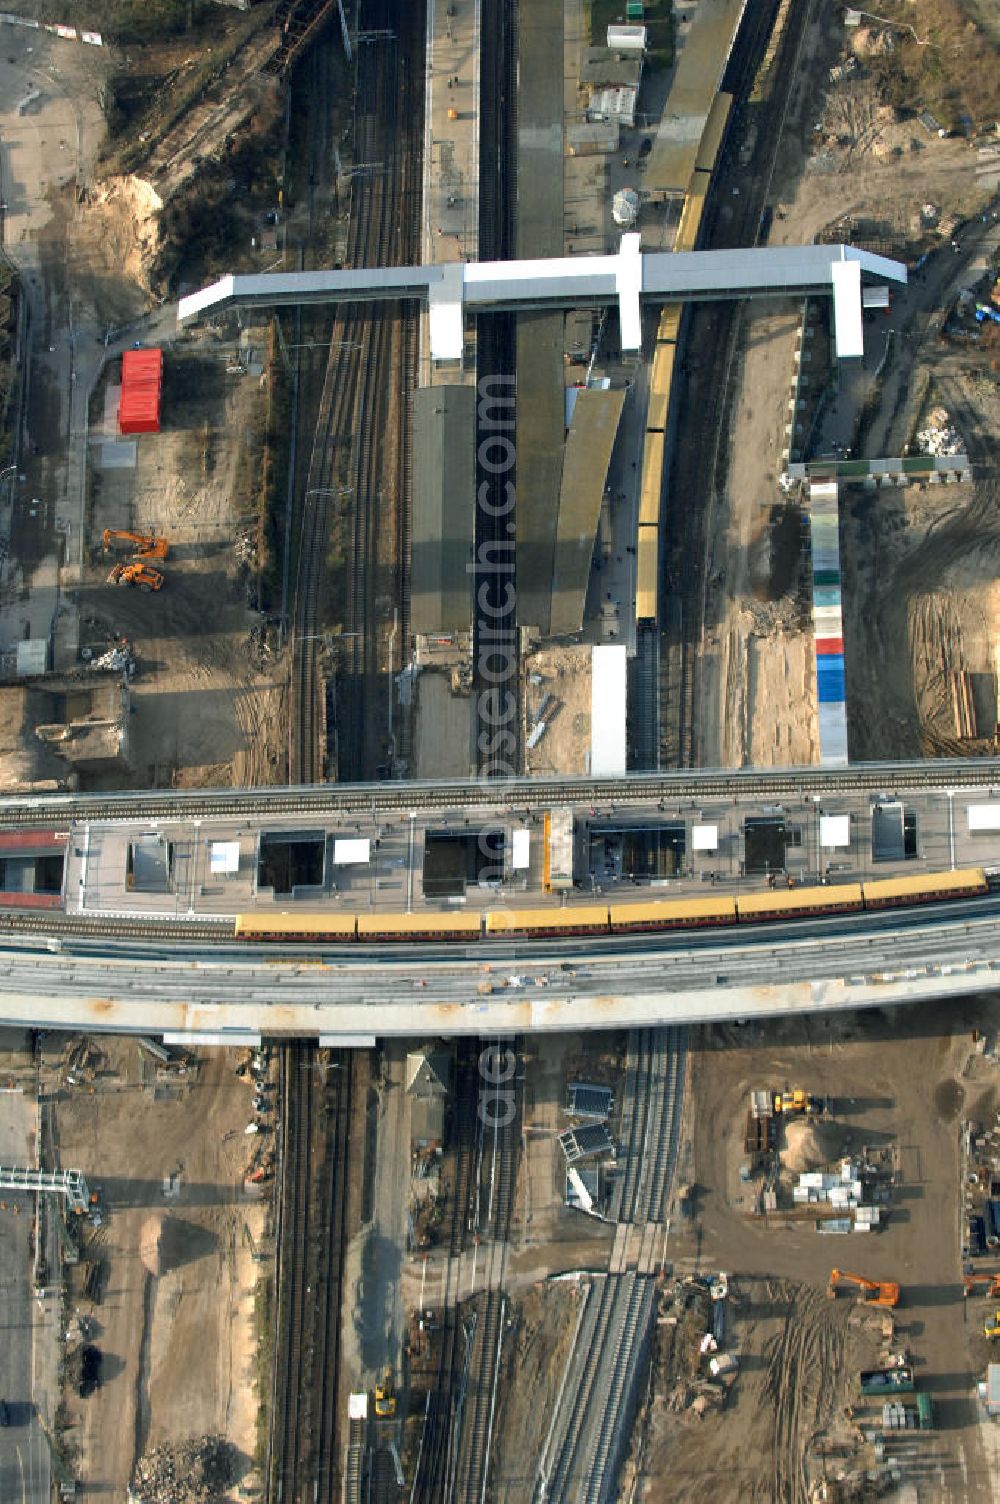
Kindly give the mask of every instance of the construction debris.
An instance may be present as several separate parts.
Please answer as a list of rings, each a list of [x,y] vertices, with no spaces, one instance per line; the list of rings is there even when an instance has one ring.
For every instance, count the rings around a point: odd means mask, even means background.
[[[236,1448],[219,1435],[187,1440],[175,1446],[164,1444],[155,1448],[141,1459],[137,1467],[131,1493],[134,1504],[220,1504],[226,1491],[236,1479]]]
[[[950,456],[964,453],[964,445],[946,410],[941,407],[936,407],[927,416],[926,426],[916,433],[916,452],[936,456]]]

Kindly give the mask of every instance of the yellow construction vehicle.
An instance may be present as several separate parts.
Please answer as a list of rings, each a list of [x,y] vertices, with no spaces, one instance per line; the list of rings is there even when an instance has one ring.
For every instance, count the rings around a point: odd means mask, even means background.
[[[166,539],[152,534],[146,535],[120,530],[105,529],[102,536],[104,553],[110,552],[114,544],[124,544],[135,559],[165,559],[169,552],[169,545]]]
[[[984,1335],[993,1340],[1000,1337],[1000,1310],[997,1310],[992,1319],[988,1319],[984,1324],[983,1329]]]
[[[810,1115],[817,1115],[822,1109],[822,1104],[818,1099],[811,1096],[800,1087],[793,1090],[775,1093],[773,1105],[775,1115],[790,1114],[794,1113]]]
[[[381,1382],[376,1384],[374,1394],[374,1407],[376,1416],[383,1418],[395,1417],[397,1405],[397,1400],[392,1377],[392,1368],[387,1366],[384,1371]]]
[[[983,1273],[964,1276],[964,1296],[967,1298],[978,1293],[983,1293],[989,1298],[1000,1299],[1000,1272]],[[981,1290],[983,1286],[987,1287]]]
[[[158,571],[147,566],[140,561],[115,564],[108,577],[108,583],[123,586],[133,586],[146,593],[160,591],[164,582],[164,576]]]
[[[900,1287],[897,1283],[872,1281],[858,1275],[837,1269],[832,1269],[827,1292],[832,1299],[836,1297],[839,1286],[845,1283],[859,1287],[861,1301],[872,1306],[895,1308],[898,1304],[900,1299]]]

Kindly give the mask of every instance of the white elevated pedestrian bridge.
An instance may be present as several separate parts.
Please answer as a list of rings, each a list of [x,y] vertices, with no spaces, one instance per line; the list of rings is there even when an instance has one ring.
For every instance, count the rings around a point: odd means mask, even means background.
[[[906,284],[907,274],[904,264],[844,244],[667,253],[642,253],[639,234],[627,234],[615,255],[329,271],[232,275],[178,300],[177,320],[181,326],[234,305],[267,307],[288,304],[420,299],[428,309],[431,353],[435,361],[462,360],[465,314],[618,305],[623,351],[641,348],[641,303],[705,301],[754,297],[832,295],[837,353],[840,358],[862,356],[862,282]]]

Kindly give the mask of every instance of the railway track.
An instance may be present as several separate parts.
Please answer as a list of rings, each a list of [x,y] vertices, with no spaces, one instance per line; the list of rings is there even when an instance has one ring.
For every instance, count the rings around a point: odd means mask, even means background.
[[[372,719],[371,686],[381,669],[395,667],[378,632],[379,532],[386,493],[391,487],[395,525],[395,584],[401,591],[403,635],[396,648],[401,663],[408,624],[408,592],[403,589],[409,533],[406,439],[398,437],[395,456],[381,442],[393,416],[398,436],[406,434],[401,383],[416,373],[416,314],[410,309],[353,306],[340,312],[334,323],[301,508],[294,589],[288,770],[299,785],[315,784],[330,774],[328,708],[319,651],[331,532],[348,510],[352,521],[343,617],[347,648],[338,706],[346,735],[336,734],[335,772],[354,777],[373,770],[367,729]],[[284,1122],[278,1279],[278,1336],[273,1399],[269,1496],[280,1504],[331,1504],[362,1485],[356,1437],[348,1447],[343,1485],[338,1456],[338,1368],[350,1102],[350,1071],[347,1056],[334,1057],[325,1073],[320,1167],[312,1207],[310,1195],[318,1094],[315,1050],[289,1046],[283,1059]],[[360,174],[354,176],[346,263],[375,266],[414,259],[418,199],[411,194],[414,175],[419,182],[422,5],[409,5],[397,15],[389,0],[368,0],[364,19],[369,28],[399,31],[361,49],[356,76],[354,144]],[[368,1476],[377,1498],[391,1497],[383,1458]]]
[[[268,1496],[282,1504],[299,1504],[306,1465],[307,1431],[302,1407],[306,1397],[303,1381],[308,1365],[308,1256],[312,1231],[311,1159],[315,1114],[315,1049],[309,1045],[289,1045],[282,1050],[280,1087],[282,1104],[280,1197],[278,1205],[276,1330],[280,1333],[273,1373],[270,1446],[268,1465]]]
[[[463,1412],[456,1455],[455,1486],[449,1504],[482,1504],[488,1493],[495,1415],[508,1301],[504,1288],[507,1244],[513,1210],[520,1139],[520,1112],[513,1097],[504,1101],[511,1109],[502,1113],[504,1121],[491,1120],[495,1108],[479,1115],[478,1170],[476,1185],[478,1208],[474,1229],[483,1254],[485,1293],[479,1306],[463,1393]]]
[[[350,1058],[345,1051],[326,1058],[311,1044],[290,1044],[283,1047],[281,1061],[281,1166],[278,1209],[276,1329],[278,1334],[273,1378],[268,1497],[282,1504],[340,1504],[342,1483],[335,1447],[342,1272],[345,1241],[345,1196],[350,1108]]]
[[[519,713],[510,716],[499,739],[490,707],[498,691],[497,633],[503,631],[505,670],[501,689],[516,704],[520,696],[516,611],[516,558],[513,545],[517,527],[516,496],[516,461],[512,458],[499,483],[497,472],[497,422],[489,402],[481,401],[477,407],[476,474],[477,497],[488,497],[488,504],[476,506],[474,530],[475,557],[480,564],[474,582],[474,598],[513,602],[501,619],[477,610],[473,620],[474,691],[479,716],[476,731],[480,775],[485,778],[506,777],[520,767]],[[483,260],[508,260],[517,255],[517,7],[506,0],[483,0],[481,23],[483,58],[492,61],[481,74],[479,160],[479,257]],[[516,316],[497,312],[476,318],[476,372],[480,390],[506,401],[514,397],[516,386]]]
[[[516,778],[494,786],[479,781],[457,782],[418,781],[317,787],[299,786],[219,790],[161,790],[0,798],[0,826],[67,829],[72,822],[140,823],[157,819],[231,818],[237,820],[315,815],[330,819],[403,815],[412,809],[438,810],[457,819],[465,808],[506,813],[518,807],[541,809],[560,803],[605,805],[620,801],[668,802],[758,799],[769,803],[785,798],[803,799],[814,793],[878,795],[1000,787],[1000,758],[945,758],[906,762],[856,763],[842,770],[814,767],[759,769],[676,769],[651,773],[637,772],[613,779],[567,778]]]
[[[410,304],[345,305],[335,320],[303,500],[295,589],[290,766],[297,782],[315,782],[330,774],[349,782],[374,773],[385,755],[392,712],[379,684],[402,667],[409,623],[410,474],[406,395],[416,382],[418,312]],[[352,183],[346,266],[404,265],[415,259],[419,195],[423,74],[421,5],[409,5],[398,12],[385,0],[372,0],[366,8],[366,26],[391,33],[362,48],[358,60],[354,137],[357,168]],[[329,615],[323,597],[333,532],[334,551],[344,558],[340,612],[343,622],[332,707],[324,693],[319,630]],[[332,719],[336,753],[329,756]]]
[[[656,1277],[645,1268],[601,1276],[589,1291],[569,1362],[570,1381],[563,1386],[541,1460],[534,1494],[535,1504],[609,1504],[617,1495],[617,1479],[636,1410],[655,1303]],[[622,1108],[623,1173],[610,1210],[617,1223],[647,1226],[664,1222],[673,1181],[680,1130],[687,1042],[682,1030],[646,1029],[630,1032]]]
[[[700,665],[707,612],[710,543],[716,500],[725,484],[727,459],[722,442],[732,411],[742,318],[742,304],[695,307],[688,317],[682,350],[687,381],[684,410],[695,416],[699,442],[675,447],[671,462],[664,523],[670,544],[666,601],[667,649],[663,656],[660,701],[666,713],[660,736],[665,761],[687,768],[698,762],[698,708]],[[752,174],[742,167],[730,148],[722,154],[703,222],[701,245],[711,250],[755,244],[774,169],[792,75],[799,58],[811,6],[810,0],[792,7],[783,29],[772,70],[773,84],[764,103],[748,104],[757,66],[763,56],[777,12],[776,0],[751,0],[721,86],[738,100],[729,133],[736,140],[752,117],[758,133]],[[693,494],[704,498],[704,505],[690,508],[684,501]]]
[[[470,1358],[466,1392],[466,1410],[463,1442],[459,1457],[455,1486],[451,1496],[452,1504],[481,1504],[486,1495],[502,1338],[508,1299],[500,1290],[491,1290],[486,1295],[482,1308],[478,1313]]]
[[[444,1289],[437,1382],[427,1399],[418,1457],[410,1497],[410,1504],[440,1504],[453,1496],[456,1442],[461,1423],[461,1399],[458,1370],[460,1317],[459,1313],[461,1257],[467,1244],[473,1220],[474,1167],[476,1162],[477,1086],[476,1062],[478,1042],[464,1039],[459,1045],[456,1062],[455,1111],[452,1134],[455,1160]]]
[[[632,743],[631,759],[633,767],[642,770],[655,770],[659,763],[659,727],[660,721],[659,698],[659,633],[655,627],[640,626],[637,635],[637,651],[631,670],[633,683],[629,703],[634,709],[635,723],[630,728]]]
[[[508,1303],[503,1287],[507,1243],[513,1209],[520,1138],[519,1108],[511,1121],[489,1126],[478,1109],[482,1099],[482,1078],[478,1069],[479,1043],[471,1040],[461,1043],[457,1074],[455,1141],[456,1165],[446,1272],[437,1386],[428,1397],[409,1504],[480,1504],[487,1495],[503,1336]],[[477,1252],[473,1267],[479,1267],[483,1290],[470,1302],[461,1305],[462,1256],[474,1241]]]
[[[320,1174],[318,1203],[322,1220],[318,1230],[316,1294],[318,1343],[315,1354],[310,1392],[315,1450],[314,1490],[309,1504],[341,1504],[340,1470],[335,1449],[338,1437],[338,1389],[343,1268],[346,1239],[346,1197],[351,1099],[351,1056],[349,1051],[339,1051],[331,1055],[324,1070],[325,1122],[325,1159]]]

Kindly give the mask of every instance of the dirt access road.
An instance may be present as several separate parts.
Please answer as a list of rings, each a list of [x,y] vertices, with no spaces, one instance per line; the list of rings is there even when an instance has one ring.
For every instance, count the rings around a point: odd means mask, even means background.
[[[974,1387],[989,1356],[971,1304],[963,1301],[961,1281],[961,1120],[991,1121],[1000,1097],[1000,1078],[994,1066],[985,1078],[968,1079],[973,1026],[996,1028],[996,1001],[974,999],[943,1014],[934,1006],[757,1028],[707,1030],[693,1057],[694,1138],[688,1170],[696,1188],[693,1219],[675,1224],[674,1269],[727,1270],[735,1281],[733,1336],[742,1367],[720,1423],[669,1409],[660,1393],[647,1462],[645,1497],[659,1501],[740,1500],[799,1501],[821,1473],[820,1440],[848,1448],[854,1436],[842,1408],[856,1401],[857,1369],[875,1362],[880,1345],[879,1319],[844,1296],[830,1303],[824,1289],[833,1264],[902,1284],[894,1344],[912,1352],[919,1388],[932,1394],[937,1428],[928,1436],[900,1438],[891,1446],[913,1499],[932,1498],[939,1504],[983,1504],[995,1498],[995,1481],[984,1449]],[[895,1142],[902,1177],[887,1226],[871,1236],[821,1237],[810,1226],[773,1227],[749,1218],[750,1190],[739,1179],[748,1091],[793,1085],[830,1097],[844,1151]],[[834,1466],[852,1466],[846,1450]]]

